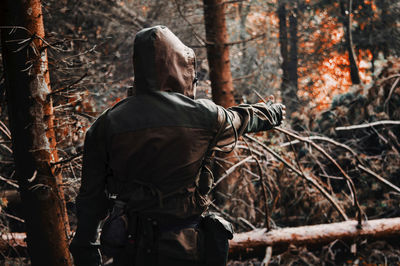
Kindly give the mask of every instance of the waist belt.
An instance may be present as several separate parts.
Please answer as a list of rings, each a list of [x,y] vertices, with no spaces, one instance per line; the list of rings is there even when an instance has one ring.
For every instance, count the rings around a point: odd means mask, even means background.
[[[155,217],[150,215],[146,215],[135,213],[130,213],[130,222],[138,221],[137,225],[144,227],[150,226],[157,231],[162,232],[160,233],[171,231],[176,231],[187,228],[198,228],[201,218],[200,216],[194,216],[186,218],[178,218],[163,216],[159,216]]]

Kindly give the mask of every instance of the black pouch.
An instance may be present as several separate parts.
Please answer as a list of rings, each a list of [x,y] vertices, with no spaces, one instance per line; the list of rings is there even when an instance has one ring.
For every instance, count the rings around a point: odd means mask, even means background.
[[[233,239],[233,228],[231,224],[227,221],[218,215],[214,213],[210,213],[203,217],[201,224],[204,231],[204,253],[206,265],[215,266],[222,265],[226,266],[229,248],[228,239]]]
[[[128,218],[124,208],[126,203],[116,201],[113,209],[110,215],[106,218],[104,223],[102,227],[100,238],[100,248],[103,254],[109,257],[114,257],[119,255],[125,248],[128,243]]]

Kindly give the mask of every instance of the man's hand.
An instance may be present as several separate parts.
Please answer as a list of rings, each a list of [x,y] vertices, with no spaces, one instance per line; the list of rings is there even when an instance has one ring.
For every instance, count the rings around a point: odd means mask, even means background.
[[[286,118],[286,105],[279,103],[275,103],[275,99],[274,95],[270,95],[269,97],[268,95],[268,101],[272,102],[272,104],[280,105],[282,109],[282,119],[280,123],[281,125],[282,123]]]
[[[279,122],[274,126],[278,126],[281,125],[286,118],[286,106],[280,103],[275,103],[275,98],[272,94],[268,97],[268,101],[266,102],[267,106],[269,102],[269,104],[274,111],[275,109],[275,111],[278,116],[278,120],[280,120],[276,122]]]

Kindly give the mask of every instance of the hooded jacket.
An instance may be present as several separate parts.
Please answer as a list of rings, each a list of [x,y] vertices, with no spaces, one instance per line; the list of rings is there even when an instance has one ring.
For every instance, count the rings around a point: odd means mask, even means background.
[[[134,85],[135,95],[127,98],[105,112],[100,116],[86,133],[84,148],[82,178],[79,194],[76,200],[77,206],[78,227],[74,241],[83,245],[93,245],[96,239],[98,223],[105,217],[109,206],[107,194],[117,194],[120,200],[129,202],[130,207],[141,213],[155,217],[165,217],[184,218],[198,216],[208,207],[205,197],[208,189],[199,192],[198,184],[199,172],[210,149],[232,149],[238,137],[244,133],[267,130],[279,124],[282,118],[282,107],[278,104],[265,104],[243,105],[226,109],[208,100],[194,100],[195,58],[193,50],[187,47],[164,25],[145,29],[137,33],[134,44],[134,62],[135,80]]]

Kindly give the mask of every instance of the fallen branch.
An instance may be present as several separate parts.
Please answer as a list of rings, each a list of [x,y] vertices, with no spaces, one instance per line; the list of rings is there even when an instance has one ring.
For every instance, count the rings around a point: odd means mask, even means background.
[[[269,246],[274,247],[287,247],[292,244],[297,246],[304,245],[323,245],[339,239],[344,240],[355,239],[361,237],[367,237],[375,239],[379,239],[400,236],[400,218],[389,218],[387,219],[380,219],[363,222],[362,229],[358,228],[358,222],[354,220],[336,223],[315,225],[277,229],[267,232],[265,228],[243,233],[235,234],[232,240],[229,241],[229,254],[236,257],[241,255],[246,256],[250,254],[264,254],[265,248]]]
[[[276,158],[293,171],[298,175],[302,177],[309,182],[320,191],[323,196],[327,199],[343,218],[344,220],[348,220],[348,218],[345,212],[334,199],[318,182],[309,176],[302,173],[291,164],[284,159],[280,156],[274,151],[264,144],[256,139],[250,136],[246,135],[245,138],[247,138],[257,143],[267,150],[267,152],[274,156]]]
[[[361,170],[376,178],[377,180],[393,189],[398,192],[400,193],[400,188],[395,185],[389,181],[385,179],[369,169],[359,164],[356,166]]]
[[[400,193],[400,188],[395,185],[389,181],[385,179],[367,167],[362,164],[362,162],[357,153],[348,146],[346,144],[340,143],[331,139],[326,137],[312,136],[311,137],[307,137],[306,139],[311,140],[315,140],[324,141],[332,144],[336,146],[344,149],[351,153],[356,159],[357,160],[359,164],[357,166],[359,169],[372,176],[382,183],[388,186],[396,191]],[[287,146],[293,144],[301,143],[301,141],[299,140],[295,140],[293,141],[287,142],[280,145],[282,147]],[[342,179],[341,178],[329,176],[325,176],[328,178],[338,179]]]
[[[383,121],[378,121],[364,124],[348,126],[338,127],[335,128],[336,131],[342,131],[349,130],[366,128],[371,127],[383,125],[400,125],[400,121],[388,120],[381,120]]]
[[[356,193],[356,189],[354,183],[348,174],[347,174],[333,157],[328,154],[324,149],[312,141],[308,140],[305,138],[282,128],[276,127],[274,129],[292,137],[310,144],[312,146],[325,156],[328,160],[332,162],[345,178],[349,186],[350,191],[352,195],[353,201],[358,213],[357,217],[359,224],[360,227],[361,225],[362,213],[361,207],[360,207]]]
[[[16,188],[20,188],[18,187],[20,186],[11,180],[4,177],[0,176],[0,180],[5,182],[10,185]]]

